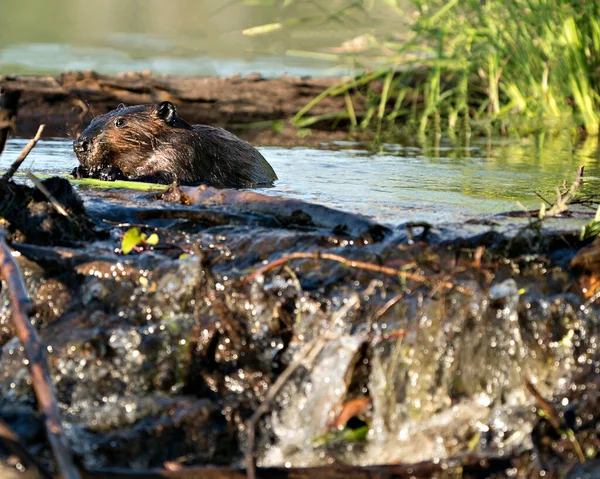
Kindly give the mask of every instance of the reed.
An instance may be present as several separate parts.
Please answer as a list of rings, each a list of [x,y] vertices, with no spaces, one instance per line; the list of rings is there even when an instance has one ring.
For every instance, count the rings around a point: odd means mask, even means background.
[[[364,112],[357,111],[346,100],[347,110],[338,114],[337,118],[347,118],[352,129],[375,130],[378,134],[393,133],[407,127],[421,136],[447,134],[454,135],[456,130],[523,135],[543,130],[558,130],[570,127],[586,135],[599,135],[600,115],[600,6],[598,2],[582,0],[413,0],[407,3],[400,0],[373,0],[348,4],[355,11],[358,4],[375,8],[377,4],[393,5],[400,19],[410,14],[412,21],[409,35],[394,35],[394,31],[368,35],[369,48],[362,53],[338,54],[339,61],[353,61],[358,67],[358,74],[330,88],[314,99],[294,117],[294,121],[301,126],[313,124],[310,113],[315,104],[329,96],[346,95],[351,91],[362,90],[366,103]],[[377,67],[373,70],[366,67],[375,63]]]

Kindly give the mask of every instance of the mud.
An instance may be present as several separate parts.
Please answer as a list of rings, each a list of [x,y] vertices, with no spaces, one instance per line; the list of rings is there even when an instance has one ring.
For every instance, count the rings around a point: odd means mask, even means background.
[[[3,181],[0,190],[0,214],[2,226],[6,229],[12,241],[46,245],[72,245],[81,244],[97,237],[91,229],[93,225],[86,213],[81,199],[76,195],[67,179],[55,177],[41,182],[49,194],[56,198],[61,198],[61,204],[65,209],[67,216],[62,215],[41,191],[35,188],[30,188],[10,182]]]
[[[518,234],[482,225],[475,234],[448,233],[437,227],[391,229],[365,218],[293,200],[284,200],[243,191],[170,187],[162,193],[81,190],[78,197],[67,183],[53,179],[46,184],[71,213],[70,220],[62,219],[27,187],[11,184],[9,193],[19,201],[3,201],[9,237],[34,304],[34,321],[45,344],[69,442],[81,466],[101,477],[111,468],[127,471],[170,468],[192,477],[192,466],[228,466],[229,475],[213,477],[236,477],[244,463],[250,418],[285,370],[290,376],[257,424],[256,454],[262,477],[288,477],[285,465],[301,475],[320,470],[331,476],[381,477],[377,468],[387,464],[393,477],[452,477],[561,476],[577,470],[597,472],[600,400],[599,308],[597,298],[599,242],[579,240],[579,231],[557,231],[524,223]],[[0,296],[0,417],[18,433],[23,443],[53,469],[20,345],[12,333],[9,304],[4,287]],[[133,227],[158,241],[139,240],[125,256],[123,237]]]

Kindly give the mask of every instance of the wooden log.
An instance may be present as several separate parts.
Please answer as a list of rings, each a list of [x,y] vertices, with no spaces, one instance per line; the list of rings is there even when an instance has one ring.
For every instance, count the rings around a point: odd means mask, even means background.
[[[347,131],[342,124],[332,133],[331,121],[315,124],[310,128],[331,130],[325,135],[311,135],[300,139],[290,121],[293,116],[315,97],[342,79],[337,78],[308,79],[288,77],[274,79],[165,76],[131,73],[115,76],[109,76],[88,72],[69,72],[56,76],[0,76],[0,86],[22,93],[21,109],[17,124],[21,134],[30,136],[41,122],[47,125],[47,134],[73,137],[87,125],[93,116],[108,112],[122,103],[129,105],[153,103],[168,100],[177,104],[179,114],[190,123],[220,126],[234,132],[245,139],[264,144],[316,144],[327,139],[340,140],[347,138]],[[311,116],[335,112],[344,112],[346,107],[343,95],[325,98],[310,111]],[[365,100],[360,94],[352,94],[353,105],[358,118],[365,112]],[[261,134],[272,141],[256,141],[256,137]]]
[[[275,218],[285,227],[301,227],[330,229],[333,234],[355,238],[368,242],[381,241],[390,230],[386,227],[375,222],[369,218],[359,215],[347,213],[339,210],[298,200],[266,195],[250,191],[227,189],[219,189],[202,185],[198,187],[180,187],[192,203],[204,206],[214,206],[233,207],[237,211],[271,216]],[[159,194],[160,198],[168,194]]]
[[[387,478],[392,479],[450,478],[454,477],[471,478],[491,477],[494,473],[500,477],[504,476],[504,472],[507,468],[512,467],[512,460],[504,458],[487,458],[470,455],[461,457],[437,461],[430,461],[412,464],[369,466],[365,467],[336,464],[329,466],[308,467],[304,468],[298,467],[261,467],[257,469],[257,478],[264,479],[377,479]],[[206,466],[202,467],[184,467],[179,468],[142,470],[108,469],[82,472],[84,479],[162,479],[247,479],[246,471],[242,469]]]

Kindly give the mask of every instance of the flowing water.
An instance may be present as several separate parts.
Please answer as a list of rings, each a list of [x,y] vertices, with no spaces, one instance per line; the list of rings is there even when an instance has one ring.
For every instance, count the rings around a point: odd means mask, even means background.
[[[385,224],[397,224],[412,221],[455,223],[512,210],[539,207],[541,201],[536,192],[551,201],[556,197],[555,188],[566,180],[569,184],[575,178],[578,164],[586,165],[586,190],[597,191],[600,178],[599,153],[594,139],[573,149],[568,142],[556,140],[542,148],[529,141],[499,139],[491,143],[482,140],[469,148],[455,148],[450,145],[427,149],[387,144],[379,154],[361,149],[360,145],[338,144],[326,149],[264,147],[259,149],[278,173],[279,179],[274,188],[260,190],[266,194],[299,199],[369,216]],[[22,166],[39,173],[68,175],[77,163],[69,139],[41,140]],[[6,169],[16,157],[27,140],[12,138],[0,160],[0,169]]]
[[[160,200],[131,191],[80,189],[89,218],[71,193],[61,204],[75,212],[66,218],[57,214],[42,195],[25,196],[12,186],[0,196],[3,215],[14,233],[12,238],[44,342],[71,446],[88,468],[121,467],[146,468],[184,457],[186,464],[242,465],[249,417],[286,366],[298,364],[258,425],[257,458],[261,466],[319,466],[336,461],[353,465],[436,462],[472,453],[490,458],[511,457],[542,448],[541,454],[571,462],[576,458],[568,439],[545,442],[546,434],[526,385],[529,380],[545,398],[568,411],[578,429],[581,453],[592,458],[597,437],[592,426],[598,411],[594,386],[600,370],[598,308],[587,287],[568,264],[579,252],[583,266],[595,260],[598,250],[583,251],[577,229],[590,218],[577,220],[575,233],[528,226],[524,221],[509,242],[500,233],[447,243],[406,241],[402,228],[391,228],[385,237],[341,236],[331,224],[316,229],[297,226],[297,209],[270,222],[264,215],[214,223],[204,218],[160,216],[169,211],[184,211],[178,195]],[[573,180],[578,164],[586,165],[585,189],[598,190],[597,144],[591,141],[572,148],[560,139],[542,145],[512,140],[475,143],[469,148],[423,148],[388,145],[375,155],[355,145],[337,144],[328,149],[260,148],[282,179],[264,193],[310,201],[366,215],[392,226],[411,220],[426,220],[468,235],[464,220],[540,204],[533,191],[551,199],[556,185]],[[0,293],[0,416],[35,448],[41,447],[22,347],[12,333],[10,303],[4,288]],[[76,163],[68,139],[41,140],[21,168],[40,173],[66,175]],[[122,255],[122,239],[132,223],[159,236],[157,247]],[[248,280],[264,261],[299,253],[324,255],[290,263]],[[186,211],[228,213],[194,196],[200,189],[189,187]],[[26,141],[11,138],[0,165],[7,168]],[[351,401],[361,405],[342,429],[333,426]],[[391,277],[357,267],[364,263],[394,268]],[[70,192],[65,180],[48,180],[55,194]],[[348,263],[325,260],[327,256],[347,259]],[[486,255],[475,260],[477,245]]]

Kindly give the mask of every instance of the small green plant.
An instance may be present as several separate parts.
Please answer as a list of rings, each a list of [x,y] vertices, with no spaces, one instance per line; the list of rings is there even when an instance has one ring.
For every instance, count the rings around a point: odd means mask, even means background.
[[[597,237],[600,233],[600,205],[596,212],[594,219],[589,222],[588,224],[583,227],[580,236],[581,240]]]
[[[128,254],[136,248],[139,247],[154,246],[158,243],[159,239],[158,235],[154,233],[148,236],[144,233],[142,233],[140,229],[136,227],[132,227],[124,235],[122,239],[121,250],[124,255]]]

